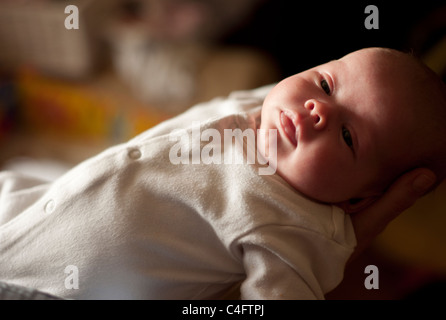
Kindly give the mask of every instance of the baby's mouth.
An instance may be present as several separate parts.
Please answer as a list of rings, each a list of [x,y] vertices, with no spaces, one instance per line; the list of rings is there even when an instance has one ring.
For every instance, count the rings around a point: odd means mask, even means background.
[[[291,116],[287,114],[287,112],[282,111],[280,115],[280,119],[283,130],[285,133],[288,139],[295,146],[297,146],[296,131],[296,127],[294,123],[290,117]]]

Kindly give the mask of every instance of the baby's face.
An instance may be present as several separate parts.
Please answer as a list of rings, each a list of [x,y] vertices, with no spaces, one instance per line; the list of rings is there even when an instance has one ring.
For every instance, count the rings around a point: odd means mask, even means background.
[[[261,129],[277,129],[277,173],[300,192],[309,197],[322,202],[338,203],[355,198],[372,198],[379,195],[384,187],[371,187],[376,178],[382,176],[382,169],[387,161],[394,161],[404,157],[405,150],[396,146],[405,141],[409,126],[408,117],[403,116],[405,103],[410,103],[404,100],[404,80],[400,75],[387,71],[386,65],[372,49],[355,52],[341,59],[324,64],[285,79],[275,86],[265,99],[261,116]],[[258,144],[260,153],[268,149],[268,139],[259,136]]]

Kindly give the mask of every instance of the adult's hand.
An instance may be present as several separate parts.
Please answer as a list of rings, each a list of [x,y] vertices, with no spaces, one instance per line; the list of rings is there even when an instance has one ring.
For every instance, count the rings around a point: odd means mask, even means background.
[[[357,246],[350,260],[352,260],[366,248],[378,234],[382,232],[388,224],[401,213],[413,205],[416,200],[428,192],[434,185],[436,181],[436,176],[432,171],[423,168],[419,168],[405,174],[395,181],[382,197],[375,201],[372,205],[361,211],[351,215],[352,222],[355,230],[357,241]]]

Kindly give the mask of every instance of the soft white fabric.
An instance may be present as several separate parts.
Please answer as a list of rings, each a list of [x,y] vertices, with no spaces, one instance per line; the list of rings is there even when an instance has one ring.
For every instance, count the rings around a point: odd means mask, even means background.
[[[36,289],[66,298],[83,299],[95,298],[192,299],[216,298],[236,283],[242,281],[241,297],[247,299],[321,299],[342,280],[345,263],[355,246],[355,238],[350,219],[339,208],[310,201],[293,189],[277,175],[259,175],[257,164],[172,164],[169,160],[169,150],[180,141],[169,141],[169,135],[174,129],[185,128],[191,133],[193,121],[200,121],[201,131],[208,129],[256,128],[260,117],[260,106],[270,86],[256,90],[236,93],[225,99],[216,99],[206,104],[195,107],[180,116],[165,122],[124,144],[113,147],[77,166],[51,184],[42,184],[37,180],[10,173],[0,174],[0,280]]]

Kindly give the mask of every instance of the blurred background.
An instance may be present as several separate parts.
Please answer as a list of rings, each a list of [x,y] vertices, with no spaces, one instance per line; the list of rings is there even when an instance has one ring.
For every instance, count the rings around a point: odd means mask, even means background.
[[[422,2],[394,1],[373,1],[378,10],[379,29],[367,29],[363,23],[369,15],[363,11],[371,2],[361,1],[221,0],[0,0],[0,168],[25,171],[50,180],[68,168],[111,145],[122,142],[197,103],[238,90],[249,89],[276,82],[285,77],[364,47],[381,46],[408,51],[419,57],[445,80],[446,76],[446,4],[427,0]],[[445,298],[446,289],[446,188],[442,184],[439,189],[420,200],[416,205],[390,225],[369,250],[347,268],[344,282],[329,295],[328,299],[376,299]],[[376,265],[379,270],[379,290],[367,290],[364,286],[366,265]],[[79,12],[64,12],[67,5],[75,5]]]

